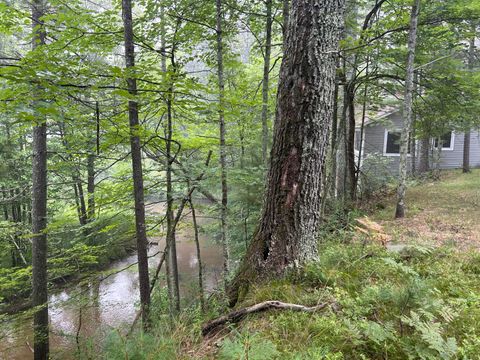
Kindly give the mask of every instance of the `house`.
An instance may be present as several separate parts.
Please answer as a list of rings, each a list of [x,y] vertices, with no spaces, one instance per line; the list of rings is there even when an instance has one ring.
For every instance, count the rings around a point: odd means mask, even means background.
[[[401,133],[403,126],[403,120],[402,111],[397,108],[386,108],[371,118],[367,118],[365,122],[362,141],[361,138],[361,129],[357,127],[355,137],[355,146],[357,158],[360,154],[362,167],[372,166],[373,159],[375,158],[377,162],[381,162],[383,170],[393,175],[398,174],[399,168],[399,152],[400,148],[399,143]],[[442,148],[440,152],[435,151],[440,157],[436,156],[429,156],[430,168],[437,166],[433,159],[438,158],[438,168],[443,169],[451,169],[462,168],[463,163],[464,133],[450,131],[441,136],[441,140]],[[471,131],[470,154],[470,167],[480,167],[480,132],[477,130]],[[438,139],[431,139],[429,153],[433,155],[434,151],[438,145]],[[419,159],[420,142],[417,140],[415,144],[417,167]],[[408,168],[411,169],[411,155],[408,156]],[[378,164],[376,164],[377,170],[378,172]]]

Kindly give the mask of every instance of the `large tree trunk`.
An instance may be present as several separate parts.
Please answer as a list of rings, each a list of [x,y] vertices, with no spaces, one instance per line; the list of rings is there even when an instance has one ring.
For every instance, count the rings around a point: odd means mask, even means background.
[[[223,14],[222,5],[222,0],[216,0],[216,29],[217,51],[217,70],[219,93],[219,121],[220,153],[221,181],[222,196],[221,207],[221,239],[223,250],[223,268],[225,285],[229,272],[229,248],[227,232],[227,217],[228,195],[227,180],[226,157],[226,144],[225,139],[226,135],[224,113],[224,109],[225,103],[224,99],[225,95],[224,85],[223,42],[222,19]]]
[[[471,131],[469,127],[465,133],[464,138],[463,161],[463,173],[470,173],[470,153]],[[471,25],[472,31],[472,35],[470,39],[469,46],[468,66],[469,70],[473,70],[475,58],[475,49],[476,29],[476,25],[473,21]]]
[[[430,167],[429,162],[430,162],[429,158],[430,148],[430,140],[428,137],[424,137],[421,139],[420,148],[419,160],[418,169],[418,173],[422,174],[428,171],[429,171]]]
[[[274,134],[264,207],[260,224],[237,275],[229,288],[229,295],[233,304],[238,298],[238,291],[250,282],[271,276],[280,276],[287,267],[300,265],[317,256],[317,235],[320,223],[321,188],[325,157],[328,147],[328,137],[333,113],[336,65],[339,38],[343,17],[343,0],[327,0],[322,2],[322,6],[309,0],[298,0],[293,3],[284,56],[280,73]]]
[[[290,18],[290,12],[291,0],[283,0],[283,22],[282,26],[283,38],[283,45],[285,49],[286,38],[288,26]]]
[[[149,321],[149,313],[150,299],[148,266],[147,241],[145,219],[145,211],[141,146],[138,132],[139,128],[138,105],[135,100],[129,100],[128,105],[132,166],[132,172],[134,192],[135,212],[135,217],[139,278],[140,298],[143,326],[146,331],[148,329]],[[122,0],[122,14],[124,26],[124,34],[125,56],[126,66],[129,71],[132,71],[135,65],[135,59],[133,35],[132,7],[131,0]],[[130,76],[127,80],[128,91],[134,98],[137,94],[136,78]]]
[[[32,304],[37,310],[34,315],[34,360],[46,360],[49,356],[48,300],[47,285],[47,235],[45,231],[47,224],[47,130],[46,119],[38,119],[33,129],[32,190],[32,287]],[[45,44],[46,35],[41,18],[44,16],[46,4],[44,0],[34,0],[32,3],[32,17],[33,35],[32,48],[34,49]]]
[[[265,166],[267,165],[268,157],[267,153],[268,149],[269,136],[268,123],[268,111],[269,89],[270,58],[271,56],[272,27],[273,20],[272,13],[272,0],[266,0],[266,18],[265,41],[264,66],[263,73],[262,96],[262,116],[261,114],[262,122],[262,159]]]
[[[414,63],[417,37],[418,17],[420,9],[420,0],[414,0],[411,12],[410,25],[408,43],[407,70],[405,88],[404,111],[404,125],[401,136],[400,147],[399,183],[397,193],[397,202],[395,218],[403,218],[405,215],[405,199],[407,176],[407,162],[409,138],[412,125],[413,86],[414,74]]]

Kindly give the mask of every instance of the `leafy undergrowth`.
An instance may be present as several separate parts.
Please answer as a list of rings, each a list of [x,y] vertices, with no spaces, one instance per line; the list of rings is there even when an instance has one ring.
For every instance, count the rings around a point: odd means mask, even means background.
[[[258,288],[252,293],[248,303],[256,303],[269,298],[310,305],[334,300],[340,305],[341,311],[329,310],[315,314],[288,312],[275,312],[253,317],[246,321],[225,340],[218,353],[220,359],[267,359],[266,354],[261,350],[264,346],[269,349],[269,359],[423,359],[479,358],[480,332],[476,325],[480,322],[480,287],[479,274],[480,256],[476,254],[459,255],[446,248],[434,249],[415,247],[406,248],[400,253],[390,253],[378,248],[363,248],[357,245],[331,244],[322,247],[320,261],[308,265],[302,274],[285,281]]]
[[[105,358],[166,359],[173,358],[192,359],[336,359],[478,359],[480,344],[480,273],[480,255],[476,253],[458,253],[449,248],[408,247],[399,252],[391,252],[379,247],[330,242],[321,246],[319,261],[310,264],[301,272],[282,280],[252,289],[247,299],[240,306],[245,306],[271,299],[313,306],[325,302],[335,302],[340,306],[312,313],[273,310],[262,314],[251,315],[239,324],[231,326],[209,339],[201,339],[200,328],[203,321],[216,315],[214,311],[203,317],[196,308],[185,311],[173,331],[161,321],[153,321],[156,325],[150,335],[140,334],[127,340],[119,336],[108,339]]]
[[[275,300],[311,306],[323,303],[334,303],[338,305],[315,313],[284,311],[271,311],[250,316],[207,339],[201,338],[201,324],[229,310],[218,304],[209,303],[209,311],[205,316],[195,307],[186,309],[173,328],[168,325],[165,302],[152,306],[158,310],[153,331],[148,335],[139,333],[128,340],[119,335],[111,336],[106,343],[105,359],[222,359],[226,360],[255,359],[480,359],[480,257],[477,219],[480,215],[480,173],[477,169],[471,174],[464,175],[457,172],[444,172],[441,182],[424,182],[409,189],[407,201],[409,211],[406,220],[392,221],[394,198],[387,198],[371,217],[380,222],[396,241],[409,245],[390,251],[378,246],[352,241],[352,218],[360,214],[337,214],[324,226],[318,261],[308,264],[301,272],[293,274],[280,281],[273,281],[253,289],[238,307],[248,306],[267,300]]]

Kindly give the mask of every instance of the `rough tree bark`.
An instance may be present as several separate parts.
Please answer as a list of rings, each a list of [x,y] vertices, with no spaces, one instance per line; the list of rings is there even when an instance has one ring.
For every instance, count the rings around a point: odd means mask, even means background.
[[[283,38],[283,42],[285,48],[286,36],[288,27],[290,16],[290,12],[291,0],[283,0],[283,22],[282,26]]]
[[[232,304],[236,302],[240,291],[245,290],[250,282],[260,280],[270,276],[281,276],[288,267],[297,266],[317,256],[317,234],[320,224],[321,190],[321,181],[324,169],[325,156],[328,149],[328,136],[333,112],[336,66],[339,38],[343,21],[343,0],[327,0],[323,1],[295,0],[293,4],[287,35],[286,46],[280,73],[274,134],[266,192],[261,221],[238,272],[227,291]]]
[[[408,43],[408,50],[406,72],[405,94],[404,105],[404,125],[401,136],[400,145],[399,185],[397,191],[397,202],[395,218],[403,218],[405,215],[405,199],[407,175],[407,162],[409,138],[411,129],[412,121],[413,89],[415,52],[416,48],[417,35],[418,19],[420,8],[420,0],[414,0],[411,12],[409,32]]]
[[[223,40],[222,19],[223,15],[222,0],[216,0],[216,26],[217,58],[217,70],[219,93],[219,106],[218,110],[219,118],[220,156],[221,178],[222,197],[221,206],[221,239],[223,250],[223,267],[225,286],[229,272],[229,248],[227,230],[227,216],[228,196],[227,179],[226,156],[226,143],[225,139],[226,135],[224,112],[224,100],[225,94],[223,54]]]
[[[420,174],[424,173],[428,171],[430,167],[429,164],[430,159],[429,161],[430,143],[430,139],[427,137],[425,137],[421,139],[420,148],[419,160],[418,169],[417,169]]]
[[[149,312],[150,300],[149,281],[146,228],[145,223],[145,211],[142,160],[140,138],[138,133],[139,129],[138,103],[134,100],[129,100],[128,105],[132,166],[132,172],[134,191],[135,213],[135,217],[139,278],[140,298],[143,326],[146,331],[149,325]],[[126,67],[128,71],[133,71],[135,64],[134,42],[131,0],[122,0],[122,15],[124,27],[124,39]],[[128,92],[133,96],[137,96],[137,89],[136,80],[130,72],[127,79]]]
[[[261,116],[262,122],[262,156],[263,164],[267,167],[268,155],[267,153],[268,149],[269,136],[268,123],[268,119],[269,81],[271,49],[272,35],[272,25],[273,21],[272,12],[272,0],[266,0],[266,17],[265,40],[264,65],[263,73],[262,92],[262,112]]]
[[[465,131],[464,138],[463,161],[463,173],[468,173],[471,171],[470,166],[470,151],[471,135],[471,131],[470,127]],[[473,70],[475,58],[475,50],[476,28],[476,24],[472,21],[471,25],[472,35],[469,42],[468,62],[468,66],[469,70]]]
[[[32,190],[32,298],[32,304],[36,309],[34,316],[34,360],[46,360],[49,356],[48,298],[47,285],[47,235],[45,231],[47,224],[47,131],[46,118],[38,119],[33,129]],[[35,0],[31,2],[32,10],[32,19],[33,33],[32,48],[34,49],[45,44],[46,34],[43,25],[42,18],[45,14],[46,4],[45,0]]]

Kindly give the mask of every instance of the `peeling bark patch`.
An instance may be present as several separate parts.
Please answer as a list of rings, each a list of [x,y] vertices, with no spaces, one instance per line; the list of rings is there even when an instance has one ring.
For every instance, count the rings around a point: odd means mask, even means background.
[[[298,186],[299,188],[298,180],[301,164],[300,157],[298,153],[298,149],[296,147],[292,147],[288,156],[285,161],[283,168],[281,180],[281,185],[283,190],[287,192],[285,204],[287,207],[291,207],[294,203],[295,200],[298,193]]]

